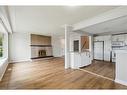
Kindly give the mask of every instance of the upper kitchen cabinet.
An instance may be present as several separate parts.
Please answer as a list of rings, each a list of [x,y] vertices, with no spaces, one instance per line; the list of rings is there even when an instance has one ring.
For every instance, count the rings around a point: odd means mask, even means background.
[[[127,34],[125,34],[125,44],[127,47]]]
[[[112,41],[125,41],[125,35],[113,35],[112,37]]]

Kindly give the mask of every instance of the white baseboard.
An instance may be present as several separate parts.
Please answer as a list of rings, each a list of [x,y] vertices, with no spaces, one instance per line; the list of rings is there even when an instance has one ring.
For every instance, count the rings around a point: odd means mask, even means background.
[[[122,84],[123,85],[127,86],[127,81],[119,80],[120,79],[115,79],[115,82],[118,83]]]
[[[12,60],[8,62],[10,63],[18,63],[22,62],[33,61],[30,59],[26,59],[28,60]]]
[[[78,67],[71,67],[71,69],[81,69]]]

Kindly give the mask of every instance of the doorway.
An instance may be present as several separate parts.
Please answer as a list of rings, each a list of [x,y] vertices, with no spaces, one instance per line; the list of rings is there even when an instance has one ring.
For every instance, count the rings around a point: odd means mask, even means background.
[[[94,59],[99,60],[103,60],[104,62],[104,41],[94,41]]]
[[[94,52],[94,56],[93,54],[94,60],[91,62],[93,63],[88,66],[86,66],[82,68],[80,68],[84,71],[92,74],[106,79],[111,80],[113,81],[115,78],[115,64],[109,61],[105,61],[104,54],[104,41],[94,41],[93,45],[95,46],[93,46]]]

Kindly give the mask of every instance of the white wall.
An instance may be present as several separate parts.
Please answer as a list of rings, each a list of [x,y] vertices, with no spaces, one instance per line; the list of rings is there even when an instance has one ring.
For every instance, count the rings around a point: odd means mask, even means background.
[[[65,42],[64,37],[60,36],[52,36],[52,41],[53,55],[55,57],[60,57],[64,56],[64,46]]]
[[[10,63],[13,62],[29,61],[31,57],[31,53],[30,40],[30,34],[28,33],[12,33],[14,34],[9,34],[9,61]],[[56,57],[60,57],[64,56],[64,37],[62,36],[52,36],[52,40],[53,52],[53,56]]]
[[[28,33],[12,33],[14,34],[9,34],[9,62],[18,62],[25,61],[29,61],[31,57],[31,53],[30,42],[30,34]]]

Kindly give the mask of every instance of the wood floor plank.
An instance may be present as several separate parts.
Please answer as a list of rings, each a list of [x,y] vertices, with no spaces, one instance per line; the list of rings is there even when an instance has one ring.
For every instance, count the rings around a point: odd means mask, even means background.
[[[79,70],[67,69],[66,71],[64,68],[64,59],[62,58],[50,58],[52,59],[43,60],[39,60],[31,62],[14,63],[10,64],[9,65],[5,74],[2,81],[0,83],[0,89],[127,89],[127,86],[122,85],[106,79],[98,77],[99,76],[93,76],[93,75],[83,71]],[[95,71],[95,68],[94,67],[90,67],[93,68]],[[104,68],[103,65],[102,67]],[[99,69],[98,72],[100,71]],[[108,70],[107,68],[106,70]]]
[[[100,61],[94,60],[91,65],[81,68],[81,69],[89,71],[103,76],[108,78],[115,79],[115,63],[108,62],[102,61]]]

